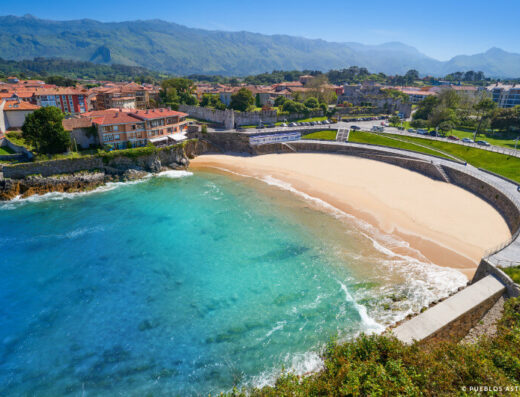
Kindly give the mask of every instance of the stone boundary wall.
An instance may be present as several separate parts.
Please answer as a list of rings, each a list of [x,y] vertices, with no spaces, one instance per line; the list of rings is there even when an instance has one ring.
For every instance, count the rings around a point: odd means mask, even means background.
[[[497,279],[503,284],[505,285],[508,297],[516,297],[520,296],[520,286],[513,282],[513,281],[508,275],[485,259],[482,259],[471,282],[473,284],[484,278],[489,275],[491,275]]]
[[[0,146],[6,146],[8,147],[15,152],[19,154],[23,154],[24,158],[31,160],[34,156],[34,154],[23,146],[17,145],[12,142],[6,137],[4,137],[0,143]]]
[[[240,112],[234,111],[234,119],[236,126],[247,125],[258,125],[260,122],[265,123],[274,123],[279,121],[305,118],[310,117],[319,117],[323,116],[323,111],[310,112],[308,115],[302,114],[278,115],[276,110],[267,110],[269,111],[251,112]],[[200,119],[222,124],[226,121],[226,111],[197,106],[187,105],[179,105],[179,111],[186,113],[193,117]]]
[[[481,198],[492,205],[504,218],[510,230],[513,236],[520,227],[520,210],[503,192],[491,185],[469,174],[450,167],[442,166],[452,183],[467,190]]]

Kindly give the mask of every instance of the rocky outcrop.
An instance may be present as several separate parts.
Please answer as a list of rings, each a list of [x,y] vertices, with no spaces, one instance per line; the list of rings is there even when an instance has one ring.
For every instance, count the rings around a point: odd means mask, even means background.
[[[31,176],[23,179],[8,179],[0,180],[0,200],[10,200],[18,196],[27,197],[36,194],[43,194],[51,192],[75,192],[91,190],[105,183],[106,179],[105,173],[99,172],[94,173],[88,173],[56,176],[52,177]]]
[[[212,149],[211,143],[191,140],[175,146],[157,149],[115,152],[83,158],[27,163],[3,167],[4,179],[0,179],[0,200],[9,200],[19,196],[25,197],[35,194],[44,194],[50,192],[74,192],[90,190],[110,181],[124,181],[142,178],[151,172],[156,173],[166,169],[175,169],[186,168],[189,164],[189,159]]]

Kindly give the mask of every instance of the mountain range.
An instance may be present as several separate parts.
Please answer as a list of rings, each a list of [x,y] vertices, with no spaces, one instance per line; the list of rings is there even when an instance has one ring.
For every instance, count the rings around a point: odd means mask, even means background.
[[[399,42],[391,42],[378,45],[367,45],[351,42],[334,42],[283,35],[266,35],[248,32],[227,32],[190,28],[174,23],[157,20],[114,22],[106,23],[88,19],[65,21],[43,20],[30,15],[20,16],[0,16],[0,57],[14,60],[31,59],[37,57],[54,57],[108,64],[119,64],[145,67],[149,69],[181,75],[198,74],[214,74],[242,76],[278,70],[321,70],[340,69],[352,66],[366,67],[370,72],[382,72],[386,74],[403,74],[410,69],[415,69],[424,75],[444,76],[449,73],[468,70],[483,71],[487,77],[520,77],[520,54],[510,53],[498,48],[492,48],[484,53],[472,55],[458,55],[445,62],[428,57],[415,48]]]

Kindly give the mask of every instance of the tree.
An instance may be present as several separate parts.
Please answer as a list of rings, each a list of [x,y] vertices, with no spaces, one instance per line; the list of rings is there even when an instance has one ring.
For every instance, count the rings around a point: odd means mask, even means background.
[[[159,97],[162,103],[167,106],[171,107],[173,109],[177,110],[179,106],[180,102],[180,99],[175,88],[171,87],[167,87],[165,88],[160,90],[159,95]]]
[[[437,97],[433,96],[428,96],[418,104],[417,109],[413,116],[414,121],[420,119],[424,120],[428,119],[430,114],[437,105],[438,105],[439,101]]]
[[[417,70],[413,69],[407,71],[404,77],[407,83],[408,84],[412,84],[417,80],[419,79],[419,73]]]
[[[242,88],[235,93],[236,94],[231,95],[231,100],[230,107],[235,110],[246,111],[252,107],[255,103],[255,99],[251,91],[245,88]]]
[[[198,103],[194,95],[195,86],[192,80],[184,78],[174,78],[165,80],[161,84],[161,92],[167,93],[172,91],[174,88],[178,96],[180,104],[195,105]],[[161,99],[166,94],[160,95]]]
[[[389,118],[389,122],[393,127],[397,127],[401,122],[401,118],[396,115],[394,115]]]
[[[307,113],[309,112],[308,108],[304,105],[302,103],[290,100],[286,100],[282,106],[282,110],[286,112],[293,113]]]
[[[498,109],[495,110],[491,121],[491,127],[494,129],[498,129],[503,131],[507,131],[515,129],[520,129],[520,106],[515,106],[514,108]]]
[[[274,104],[277,108],[278,107],[282,106],[285,101],[287,101],[287,98],[284,96],[281,95],[275,98]]]
[[[438,129],[445,133],[446,133],[452,130],[454,127],[453,123],[449,121],[444,121],[439,124]]]
[[[485,97],[481,99],[474,107],[477,113],[478,124],[474,134],[474,140],[476,140],[478,133],[484,119],[484,118],[488,118],[491,113],[496,107],[496,103],[490,98]]]
[[[64,130],[62,123],[64,117],[62,111],[56,107],[50,106],[48,107],[43,107],[26,116],[25,122],[22,127],[22,135],[24,139],[34,147],[38,153],[48,154],[63,153],[69,148],[71,143],[70,134]]]
[[[319,102],[317,98],[313,97],[310,97],[306,99],[304,103],[305,106],[310,109],[314,109],[318,107],[319,106]]]
[[[203,94],[203,96],[200,103],[200,106],[205,107],[211,107],[219,110],[223,110],[227,108],[226,107],[225,104],[221,102],[220,98],[216,95],[212,94]]]

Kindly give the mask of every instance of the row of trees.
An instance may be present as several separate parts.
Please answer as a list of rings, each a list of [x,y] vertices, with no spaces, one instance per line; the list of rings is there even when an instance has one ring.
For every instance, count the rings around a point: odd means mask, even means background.
[[[419,128],[435,128],[447,132],[457,127],[475,129],[475,135],[488,128],[505,132],[515,129],[520,129],[520,107],[505,109],[501,109],[497,108],[496,103],[484,93],[476,97],[460,94],[453,90],[444,90],[437,96],[432,96],[425,98],[422,102],[418,104],[417,110],[413,116],[412,126]]]

